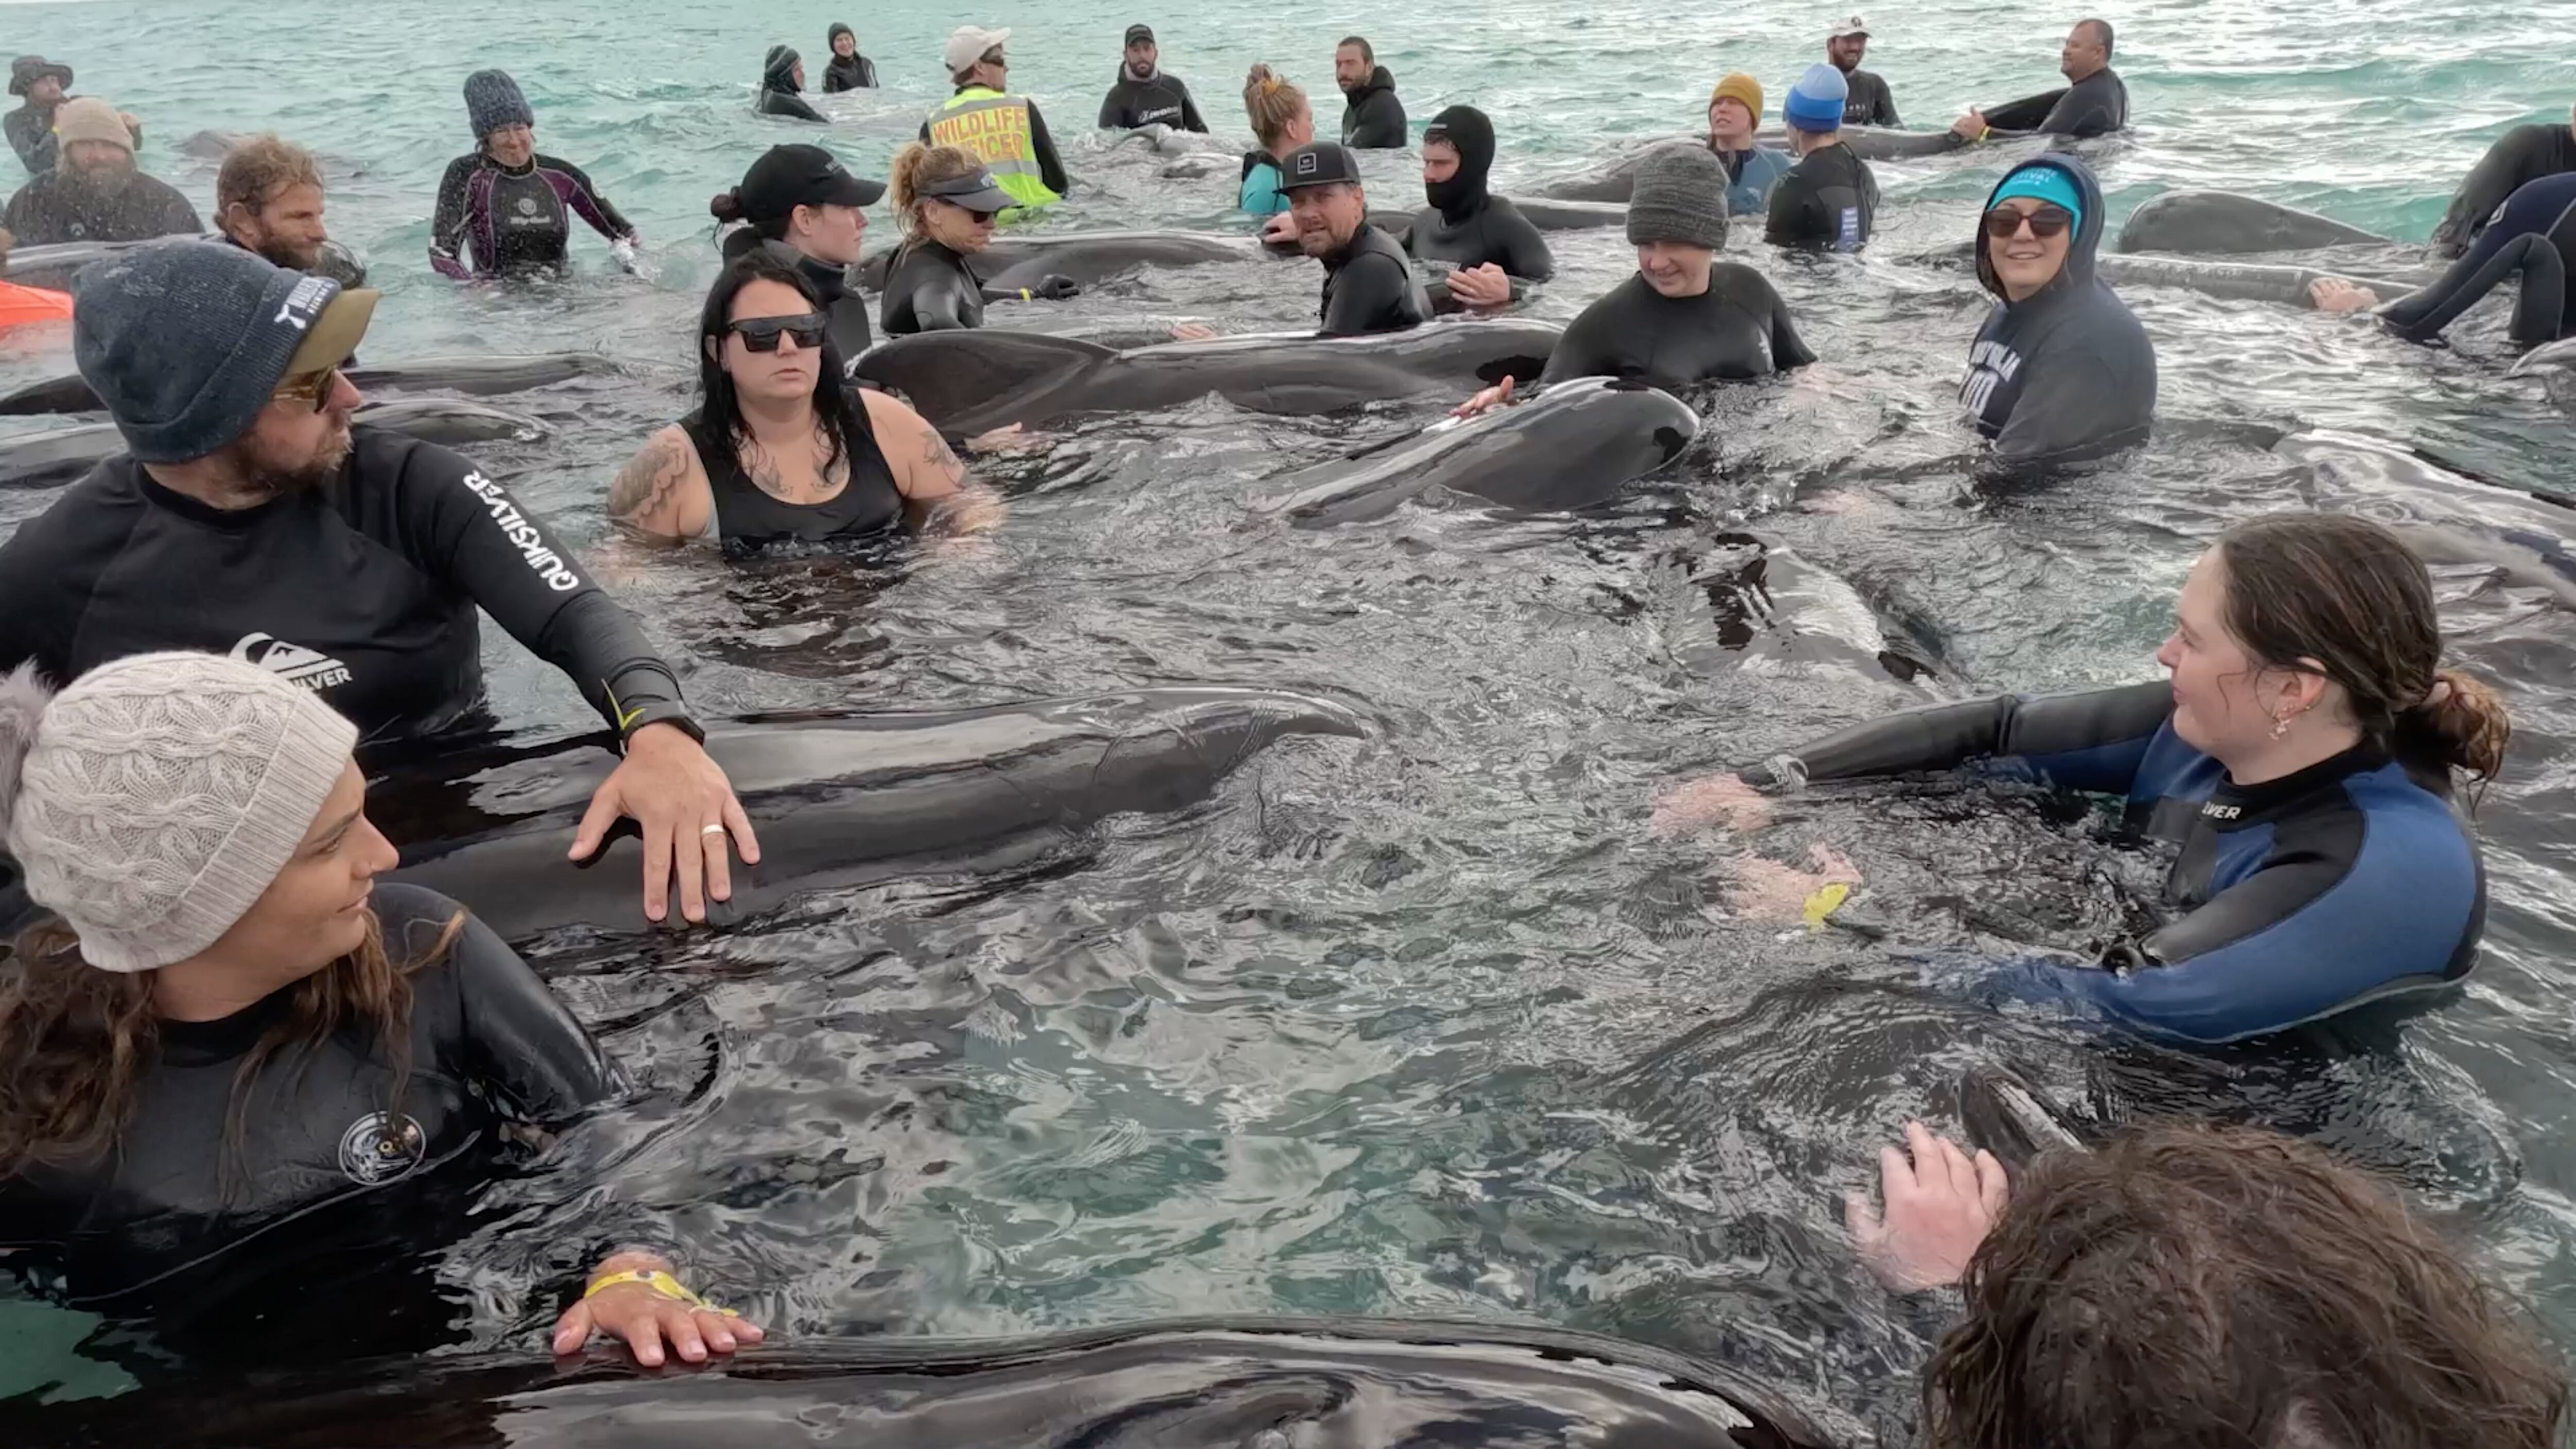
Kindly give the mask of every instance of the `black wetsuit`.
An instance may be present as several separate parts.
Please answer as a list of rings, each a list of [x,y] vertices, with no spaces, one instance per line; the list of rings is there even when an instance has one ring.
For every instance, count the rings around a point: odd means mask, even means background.
[[[1177,130],[1204,133],[1209,130],[1183,80],[1157,70],[1150,78],[1138,80],[1122,63],[1117,80],[1104,99],[1097,124],[1100,129],[1129,130],[1160,124]]]
[[[2367,744],[2266,785],[2242,787],[2173,732],[2171,686],[2164,682],[2041,699],[2004,698],[1925,707],[1844,730],[1746,776],[1760,785],[1794,772],[1814,781],[1952,768],[1976,760],[1996,775],[2125,800],[2127,824],[2179,849],[2164,891],[2172,915],[2161,927],[2105,951],[2099,966],[2023,960],[2003,969],[2018,994],[2082,1002],[2130,1024],[2200,1042],[2224,1042],[2283,1030],[2375,999],[2445,992],[2471,972],[2485,917],[2486,885],[2478,845],[2447,799],[2447,781],[2422,782]]]
[[[2517,125],[2491,146],[2464,181],[2433,234],[2432,245],[2442,255],[2455,257],[2464,254],[2508,199],[2531,182],[2576,170],[2576,128],[2564,123]]]
[[[777,499],[745,475],[737,462],[726,464],[701,410],[690,414],[679,423],[695,449],[709,482],[714,505],[710,527],[729,556],[751,555],[781,543],[819,543],[871,538],[901,524],[905,502],[873,433],[864,401],[853,399],[861,431],[849,440],[848,479],[841,491],[822,503],[800,504]]]
[[[350,462],[328,485],[247,509],[220,511],[161,487],[124,453],[105,461],[0,546],[0,673],[31,659],[53,680],[71,680],[96,665],[137,653],[186,648],[247,659],[309,688],[357,724],[366,743],[418,738],[479,722],[484,693],[478,610],[487,612],[526,647],[563,671],[614,729],[685,717],[678,682],[631,618],[590,579],[573,556],[468,459],[435,445],[356,425]]]
[[[2157,384],[2155,352],[2141,324],[2094,273],[2106,205],[2090,169],[2069,157],[2051,154],[2024,165],[2051,165],[2075,178],[2084,211],[2059,275],[2040,291],[2017,303],[2001,299],[1975,337],[1961,394],[1963,405],[1981,434],[1994,441],[1994,457],[2013,466],[2075,461],[2143,441],[2153,416]],[[1980,280],[2000,299],[2004,294],[1988,263],[1981,208],[1976,245]]]
[[[920,332],[982,327],[987,294],[962,255],[925,236],[905,242],[887,276],[881,303],[881,322],[888,335],[907,335]]]
[[[1429,298],[1402,246],[1386,232],[1363,222],[1348,247],[1324,260],[1326,270],[1320,310],[1322,336],[1349,336],[1404,330],[1425,322],[1433,315]]]
[[[345,1028],[314,1046],[292,1045],[273,1055],[237,1093],[236,1070],[266,1032],[289,1018],[293,986],[215,1022],[158,1022],[156,1047],[140,1066],[131,1117],[110,1153],[86,1164],[31,1167],[0,1181],[0,1240],[13,1270],[54,1297],[120,1317],[145,1313],[147,1300],[166,1298],[177,1313],[209,1316],[229,1305],[236,1333],[270,1317],[293,1317],[306,1282],[292,1273],[245,1285],[258,1301],[218,1306],[185,1289],[223,1275],[221,1259],[245,1249],[263,1259],[313,1250],[330,1224],[407,1195],[432,1176],[494,1165],[509,1152],[498,1136],[503,1124],[559,1125],[615,1094],[615,1077],[588,1034],[526,964],[488,928],[469,918],[445,957],[413,974],[408,1073],[399,1101],[390,1099],[398,1068],[373,1032]],[[419,959],[463,908],[421,887],[382,882],[373,897],[388,953],[399,963]],[[418,1247],[377,1244],[377,1262]],[[237,1097],[244,1104],[237,1143],[229,1125]]]
[[[1817,358],[1800,337],[1783,299],[1763,275],[1749,267],[1720,261],[1713,265],[1707,292],[1675,300],[1655,291],[1642,275],[1635,275],[1585,309],[1569,326],[1550,356],[1543,382],[1597,376],[1638,380],[1671,392],[1702,381],[1751,379],[1812,363]]]
[[[834,56],[825,69],[822,88],[826,94],[840,93],[858,89],[877,88],[879,84],[875,68],[869,58],[855,53],[848,57]]]
[[[22,246],[83,242],[140,241],[171,235],[197,234],[203,230],[199,215],[179,191],[158,179],[136,172],[119,191],[102,192],[88,179],[66,168],[45,172],[33,178],[9,199],[0,220]]]
[[[1394,79],[1385,66],[1376,66],[1371,75],[1359,88],[1347,92],[1341,137],[1343,146],[1359,149],[1401,149],[1409,143],[1406,112],[1394,89]]]
[[[765,85],[760,94],[755,107],[756,113],[761,115],[796,119],[826,124],[829,120],[794,90],[772,88]]]
[[[767,243],[773,255],[795,267],[822,297],[828,319],[828,337],[842,360],[845,373],[872,344],[873,339],[865,297],[848,287],[848,268],[809,257],[783,242]]]
[[[2082,139],[2125,130],[2128,124],[2128,99],[2125,86],[2113,70],[2107,67],[2070,86],[2036,127],[2037,132]]]
[[[603,197],[582,170],[552,156],[535,155],[527,165],[510,169],[480,152],[455,159],[442,177],[434,213],[430,257],[434,270],[451,278],[494,277],[558,270],[567,265],[570,217],[577,215],[612,242],[633,239],[635,228]]]
[[[1816,149],[1797,162],[1772,190],[1765,237],[1769,244],[1847,252],[1859,250],[1869,239],[1881,193],[1871,169],[1849,146],[1837,143]]]
[[[2517,344],[2536,345],[2576,333],[2576,291],[2569,288],[2570,271],[2576,271],[2576,170],[2531,181],[2515,191],[2480,234],[2474,246],[2430,286],[2386,305],[2378,315],[2390,329],[2413,340],[2430,340],[2508,277],[2518,278],[2520,284],[2509,335]]]
[[[1857,69],[1844,73],[1848,89],[1843,124],[1898,127],[1902,124],[1887,84],[1879,74]]]
[[[52,109],[39,109],[31,103],[12,110],[0,117],[0,131],[4,131],[11,146],[32,176],[51,172],[59,162],[59,139],[52,131],[55,113]]]
[[[1444,141],[1457,153],[1458,164],[1447,180],[1424,183],[1429,206],[1415,215],[1404,231],[1405,248],[1412,257],[1465,269],[1496,264],[1511,278],[1513,299],[1524,296],[1526,282],[1543,281],[1553,275],[1553,255],[1537,228],[1510,201],[1490,195],[1489,179],[1497,145],[1489,118],[1471,106],[1454,106],[1437,113],[1426,129],[1426,137]],[[1449,298],[1444,285],[1438,301]]]

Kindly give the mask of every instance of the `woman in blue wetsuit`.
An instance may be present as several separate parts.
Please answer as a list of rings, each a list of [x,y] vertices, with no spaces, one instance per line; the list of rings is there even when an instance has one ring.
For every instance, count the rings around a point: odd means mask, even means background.
[[[1238,208],[1264,220],[1264,241],[1293,243],[1294,227],[1287,219],[1289,203],[1281,184],[1280,160],[1314,139],[1313,113],[1305,93],[1263,64],[1251,67],[1244,93],[1246,111],[1261,149],[1244,154],[1238,192]]]
[[[2157,654],[2169,681],[2067,696],[1979,701],[1918,709],[1848,729],[1743,774],[1688,786],[1666,805],[1667,817],[1730,815],[1747,825],[1763,813],[1752,791],[1982,762],[1991,770],[2069,790],[2124,797],[2129,823],[2181,848],[2167,883],[2168,923],[2086,965],[2022,962],[2003,968],[2020,994],[2085,1001],[2116,1019],[2165,1035],[2211,1044],[2277,1032],[2375,999],[2447,989],[2473,967],[2487,895],[2478,845],[2451,799],[2461,772],[2483,783],[2498,771],[2510,730],[2504,705],[2476,680],[2438,668],[2442,642],[2426,570],[2397,537],[2378,524],[2344,515],[2284,514],[2238,525],[2201,559],[2179,599],[2176,628]]]

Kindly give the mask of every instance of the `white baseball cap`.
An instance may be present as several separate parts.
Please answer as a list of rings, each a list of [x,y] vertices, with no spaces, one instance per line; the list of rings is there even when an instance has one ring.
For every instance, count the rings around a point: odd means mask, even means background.
[[[969,70],[989,52],[1004,45],[1012,31],[1007,28],[989,30],[973,26],[961,26],[951,36],[944,47],[943,58],[948,73],[953,77]]]
[[[1829,39],[1837,40],[1856,36],[1866,38],[1871,34],[1865,18],[1855,13],[1830,32]]]

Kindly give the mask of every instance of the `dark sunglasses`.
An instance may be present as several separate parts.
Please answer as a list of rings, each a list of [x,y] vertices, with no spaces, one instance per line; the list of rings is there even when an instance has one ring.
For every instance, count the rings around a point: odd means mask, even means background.
[[[289,380],[277,388],[272,395],[274,400],[292,402],[310,400],[316,413],[324,411],[340,380],[340,369],[336,365],[297,379]]]
[[[2026,222],[2035,239],[2046,240],[2067,231],[2073,222],[2072,216],[2064,210],[2054,206],[2044,205],[2027,214],[2008,208],[2001,208],[1988,212],[1983,219],[1984,232],[1990,238],[2001,240],[2013,237]]]
[[[728,331],[740,335],[748,352],[773,353],[779,349],[781,337],[792,335],[800,349],[808,351],[818,350],[826,340],[827,319],[821,312],[794,315],[739,319],[728,324]]]

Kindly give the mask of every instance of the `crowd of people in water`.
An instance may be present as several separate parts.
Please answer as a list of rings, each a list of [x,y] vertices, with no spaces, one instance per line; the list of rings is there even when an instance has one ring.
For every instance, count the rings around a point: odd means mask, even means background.
[[[700,922],[762,846],[670,664],[553,530],[462,454],[353,421],[352,365],[378,296],[331,265],[321,169],[275,135],[233,146],[216,181],[211,242],[184,196],[136,170],[137,118],[71,91],[70,67],[22,57],[4,130],[32,178],[5,206],[13,246],[136,241],[80,273],[69,306],[78,371],[126,444],[0,547],[0,829],[36,918],[0,967],[0,1247],[23,1280],[68,1301],[131,1312],[266,1227],[536,1139],[619,1095],[622,1075],[524,961],[462,902],[381,878],[398,854],[366,812],[367,767],[485,730],[482,613],[578,688],[622,753],[565,847],[588,860],[622,818],[643,836],[642,914]],[[2476,967],[2488,885],[2468,811],[2506,761],[2510,716],[2497,692],[2450,665],[2426,566],[2387,528],[2352,516],[2296,512],[2240,522],[2207,548],[2180,593],[2155,682],[2076,695],[1946,702],[1863,724],[1661,796],[1652,829],[1756,836],[1783,795],[1823,782],[1961,769],[2119,801],[2130,828],[2174,852],[2160,925],[2086,961],[2039,955],[1978,965],[1976,985],[2185,1044],[2244,1043],[2368,1008],[2439,1009]],[[2512,1308],[2392,1194],[2313,1147],[2252,1132],[2165,1125],[2047,1154],[2021,1174],[1917,1127],[1848,1216],[1854,1243],[1893,1288],[1964,1287],[1966,1308],[1926,1375],[1929,1437],[1952,1444],[2554,1444],[2563,1378]],[[652,436],[605,490],[606,514],[634,538],[735,549],[994,526],[1001,506],[906,399],[848,380],[857,356],[887,338],[988,326],[987,305],[1072,296],[1068,277],[998,288],[977,264],[1001,227],[1076,189],[1036,102],[1009,89],[1008,31],[963,26],[940,56],[952,88],[878,182],[805,141],[772,146],[711,203],[725,259],[697,323],[698,407]],[[1771,244],[1849,252],[1870,244],[1880,187],[1850,136],[1902,123],[1853,16],[1783,95],[1784,146],[1763,140],[1764,86],[1732,73],[1711,91],[1704,139],[1643,156],[1623,218],[1637,272],[1576,316],[1535,378],[1506,378],[1458,405],[1471,420],[1573,378],[1674,389],[1764,377],[1817,359],[1759,268],[1721,258],[1733,218],[1759,215]],[[1237,202],[1266,240],[1323,262],[1319,330],[1359,338],[1512,309],[1555,275],[1545,234],[1488,183],[1500,140],[1475,106],[1444,105],[1419,132],[1425,204],[1392,228],[1373,220],[1355,152],[1416,141],[1392,74],[1356,35],[1333,49],[1343,125],[1325,141],[1308,95],[1267,65],[1247,76]],[[2015,150],[1973,220],[1974,274],[1995,303],[1968,350],[1962,410],[2002,464],[2052,468],[2136,444],[2153,422],[2157,365],[2149,333],[2095,272],[2109,208],[2084,158]],[[444,277],[496,280],[562,268],[576,217],[631,261],[638,233],[579,166],[537,150],[538,117],[511,75],[484,69],[462,85],[473,144],[438,184],[428,264]],[[2477,276],[2519,274],[2518,341],[2569,330],[2547,276],[2576,237],[2576,131],[2533,126],[2501,140],[2435,239],[2458,263],[2438,299],[2399,298],[2386,315],[2411,336],[2448,322]],[[596,1243],[550,1341],[563,1354],[605,1332],[649,1366],[759,1344],[762,1327],[702,1297],[655,1247]],[[2086,18],[2064,40],[2061,89],[1915,136],[1944,151],[2030,134],[2074,142],[2130,124],[2111,25]],[[1208,129],[1142,23],[1128,28],[1100,127]],[[782,44],[763,62],[757,110],[812,121],[802,55]],[[873,318],[857,275],[869,208],[889,199],[901,229]],[[878,68],[836,24],[824,91],[877,86]],[[1789,910],[1829,916],[1857,879],[1795,875]]]

